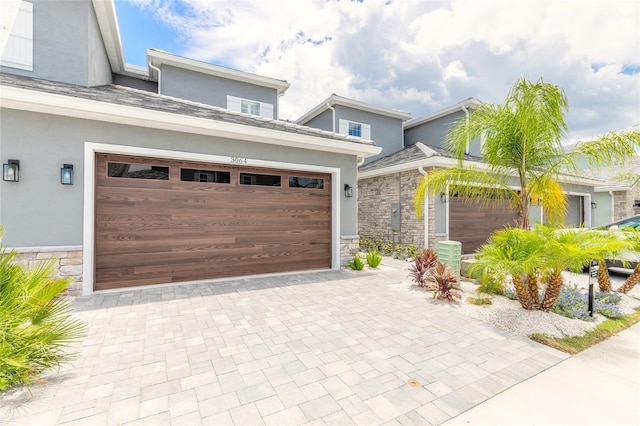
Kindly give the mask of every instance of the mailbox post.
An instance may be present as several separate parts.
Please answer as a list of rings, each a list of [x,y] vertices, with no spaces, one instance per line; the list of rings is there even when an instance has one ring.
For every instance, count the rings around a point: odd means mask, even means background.
[[[590,317],[593,317],[594,313],[594,286],[598,279],[599,263],[595,259],[590,262],[589,273],[588,303],[588,312]]]

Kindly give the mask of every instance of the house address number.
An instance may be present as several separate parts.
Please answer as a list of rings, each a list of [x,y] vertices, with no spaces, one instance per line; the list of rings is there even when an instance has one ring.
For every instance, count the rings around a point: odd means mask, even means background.
[[[246,157],[231,157],[231,164],[248,164],[248,161]]]

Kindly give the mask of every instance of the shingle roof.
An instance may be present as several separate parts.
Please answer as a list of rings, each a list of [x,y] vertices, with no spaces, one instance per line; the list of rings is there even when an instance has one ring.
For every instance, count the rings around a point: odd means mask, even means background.
[[[453,158],[451,152],[444,148],[429,145],[418,142],[403,149],[359,167],[359,172],[371,171],[390,167],[402,164],[429,158],[433,156],[438,156],[448,158]],[[479,157],[470,155],[465,155],[464,160],[480,162],[483,160]]]
[[[276,130],[286,132],[319,137],[359,144],[372,145],[369,141],[364,142],[359,139],[285,121],[269,119],[231,111],[226,109],[136,89],[112,84],[94,87],[87,87],[9,74],[0,73],[0,85],[13,87],[95,101],[159,111],[207,119]]]

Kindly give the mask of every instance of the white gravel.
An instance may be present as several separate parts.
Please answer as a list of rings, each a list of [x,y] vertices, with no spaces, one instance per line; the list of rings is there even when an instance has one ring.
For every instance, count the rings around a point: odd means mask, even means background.
[[[411,287],[412,291],[419,290],[424,293],[429,303],[449,306],[460,313],[490,324],[498,328],[523,336],[528,337],[532,334],[539,333],[554,337],[576,336],[583,335],[605,319],[604,315],[596,314],[593,322],[569,318],[550,312],[524,310],[517,301],[501,296],[491,296],[476,293],[477,285],[471,282],[462,280],[461,286],[463,290],[461,302],[450,303],[445,300],[436,300],[432,298],[432,292],[420,289],[416,286]],[[640,301],[634,297],[621,294],[622,299],[618,305],[623,312],[630,313],[635,308],[640,306]],[[490,297],[492,303],[488,305],[472,305],[465,300],[469,297],[481,297]]]

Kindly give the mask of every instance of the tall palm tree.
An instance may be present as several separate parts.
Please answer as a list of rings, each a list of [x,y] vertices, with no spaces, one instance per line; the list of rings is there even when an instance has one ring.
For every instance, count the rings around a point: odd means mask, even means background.
[[[529,212],[531,203],[541,203],[551,223],[562,223],[566,209],[566,200],[558,179],[565,173],[580,174],[577,161],[584,158],[593,166],[628,160],[640,146],[640,131],[611,132],[594,141],[578,143],[571,153],[565,153],[562,143],[567,129],[565,115],[568,109],[568,102],[562,89],[541,79],[534,83],[521,78],[510,91],[503,104],[483,104],[455,124],[446,140],[448,147],[458,161],[458,167],[433,170],[424,176],[414,195],[415,210],[420,215],[426,193],[435,194],[449,190],[462,196],[486,202],[492,198],[507,199],[519,216],[519,227],[529,229]],[[479,138],[485,138],[481,153],[484,167],[473,167],[463,161],[468,142]]]

